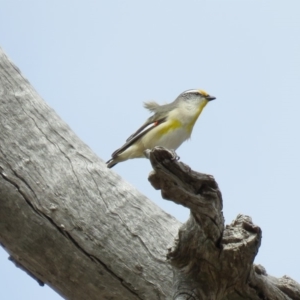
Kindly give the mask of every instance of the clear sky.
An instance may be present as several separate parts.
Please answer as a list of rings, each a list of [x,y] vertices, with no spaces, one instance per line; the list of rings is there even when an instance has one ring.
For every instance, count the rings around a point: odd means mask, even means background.
[[[228,224],[240,213],[250,215],[256,225],[261,226],[263,233],[262,245],[255,261],[263,265],[269,274],[279,277],[287,275],[300,282],[299,231],[300,196],[295,190],[299,183],[300,153],[299,129],[300,93],[300,1],[264,1],[260,0],[226,1],[136,1],[74,1],[3,0],[0,6],[0,45],[45,100],[93,151],[105,161],[109,159],[112,152],[124,143],[127,137],[137,129],[150,114],[142,107],[142,101],[153,100],[162,103],[172,102],[182,91],[193,88],[201,88],[218,98],[206,107],[195,126],[191,139],[179,148],[177,152],[181,159],[195,170],[214,175],[223,194],[225,220]],[[0,281],[1,299],[9,300],[62,299],[48,287],[42,288],[33,280],[7,260],[7,253],[0,248]],[[188,211],[182,207],[162,199],[159,191],[155,191],[148,182],[147,178],[151,168],[147,159],[137,159],[117,165],[113,170],[183,223],[188,218]]]

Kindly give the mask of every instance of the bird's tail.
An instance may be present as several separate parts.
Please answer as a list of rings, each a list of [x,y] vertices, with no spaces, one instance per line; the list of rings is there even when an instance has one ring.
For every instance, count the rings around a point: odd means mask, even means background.
[[[111,159],[106,162],[108,168],[111,168],[115,166],[118,162],[116,162],[114,158]]]

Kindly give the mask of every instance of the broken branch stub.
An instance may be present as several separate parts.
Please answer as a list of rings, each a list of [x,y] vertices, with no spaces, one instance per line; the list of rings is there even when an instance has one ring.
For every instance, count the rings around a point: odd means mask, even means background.
[[[261,243],[262,232],[260,228],[252,223],[251,217],[240,215],[229,225],[224,226],[224,219],[222,211],[222,195],[213,176],[195,172],[182,162],[178,162],[173,152],[161,147],[156,147],[148,153],[153,169],[149,176],[149,180],[155,189],[160,189],[163,198],[184,206],[190,209],[190,216],[188,220],[180,229],[174,244],[168,251],[167,258],[173,269],[173,299],[181,300],[186,299],[194,300],[203,299],[300,299],[300,290],[294,281],[279,279],[275,282],[273,277],[268,276],[261,266],[254,266],[253,262]],[[287,295],[297,295],[289,298]]]

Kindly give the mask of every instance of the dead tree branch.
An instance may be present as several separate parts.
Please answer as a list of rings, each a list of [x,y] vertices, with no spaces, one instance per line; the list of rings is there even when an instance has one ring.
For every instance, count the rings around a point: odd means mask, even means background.
[[[33,277],[41,284],[46,283],[66,299],[117,299],[171,299],[172,269],[165,261],[166,246],[171,244],[181,223],[163,211],[107,167],[71,130],[41,98],[13,64],[0,49],[0,242],[11,256],[11,260]]]
[[[180,229],[174,245],[169,251],[167,257],[173,269],[173,299],[181,300],[186,299],[192,300],[245,299],[259,300],[264,299],[276,300],[291,299],[300,300],[300,285],[288,277],[278,279],[267,275],[263,267],[252,265],[261,243],[261,229],[252,223],[251,217],[240,215],[228,226],[224,227],[224,220],[222,210],[222,196],[217,184],[212,176],[195,172],[181,162],[175,161],[173,153],[159,146],[149,153],[150,158],[154,171],[149,176],[149,180],[155,189],[161,189],[162,197],[184,206],[190,209],[190,218]]]
[[[166,248],[171,245],[181,224],[156,206],[113,172],[85,145],[40,97],[0,49],[0,242],[11,256],[11,260],[41,284],[46,283],[67,299],[150,299],[191,299],[222,299],[226,300],[257,299],[300,299],[300,285],[288,277],[278,279],[267,275],[263,267],[252,264],[261,242],[261,230],[246,216],[239,215],[231,225],[224,227],[221,193],[213,177],[195,172],[182,163],[175,160],[171,152],[158,147],[149,153],[154,170],[148,179],[156,189],[161,189],[163,197],[185,206],[191,210],[190,218],[180,229],[176,243],[169,250],[166,263]],[[172,290],[172,268],[174,277]]]

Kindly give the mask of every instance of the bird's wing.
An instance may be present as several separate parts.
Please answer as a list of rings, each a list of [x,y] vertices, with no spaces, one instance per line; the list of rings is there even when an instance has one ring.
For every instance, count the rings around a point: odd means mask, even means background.
[[[155,114],[154,116],[150,117],[140,128],[127,139],[125,144],[114,152],[112,155],[113,159],[114,158],[124,151],[148,132],[157,126],[166,121],[166,117],[158,119]]]
[[[163,116],[167,116],[170,111],[175,108],[173,103],[164,105],[160,105],[153,101],[151,102],[146,102],[144,103],[144,107],[152,112],[154,112],[154,115],[147,119],[147,121],[134,133],[125,141],[128,142],[132,140],[130,139],[135,139],[137,135],[141,134],[141,136],[143,135],[154,127],[166,121],[167,117],[161,117]]]

